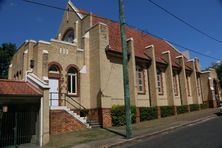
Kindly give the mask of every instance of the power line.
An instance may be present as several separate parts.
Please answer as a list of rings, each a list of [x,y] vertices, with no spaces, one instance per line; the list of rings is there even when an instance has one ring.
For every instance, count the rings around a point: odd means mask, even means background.
[[[59,10],[63,11],[74,12],[78,14],[90,15],[88,14],[90,13],[84,12],[77,12],[73,10],[63,8],[56,6],[43,3],[41,3],[29,0],[20,0],[31,4],[33,4],[38,5],[50,8]],[[95,17],[101,18],[102,17],[94,16]]]
[[[217,39],[209,34],[199,29],[193,25],[189,23],[183,19],[177,16],[168,10],[164,8],[158,4],[152,1],[153,0],[148,0],[148,1],[165,12],[171,16],[175,18],[181,22],[188,26],[194,30],[207,37],[217,42],[222,43],[222,41]]]
[[[65,11],[69,11],[70,10],[59,7],[51,5],[46,4],[33,1],[27,0],[20,0],[28,3],[30,3],[43,6],[50,8],[53,8],[59,10]]]
[[[174,45],[190,51],[191,52],[198,54],[202,56],[203,56],[216,60],[221,60],[221,59],[207,55],[202,53],[190,48],[188,48],[175,42],[165,39],[159,36],[144,30],[140,29],[136,27],[126,23],[127,25],[127,26],[137,29],[142,32],[147,33],[145,34],[149,34],[159,39],[164,40]],[[36,2],[28,0],[20,0],[22,1],[33,4],[43,6],[50,8],[51,8],[59,10],[66,11],[75,12],[75,11],[67,9],[66,9],[59,7],[47,4]],[[89,13],[82,12],[80,13],[81,12],[76,12],[76,13],[88,15]],[[96,17],[101,18],[103,17],[99,17],[94,15],[93,17]],[[153,2],[150,0],[149,0],[149,1]]]

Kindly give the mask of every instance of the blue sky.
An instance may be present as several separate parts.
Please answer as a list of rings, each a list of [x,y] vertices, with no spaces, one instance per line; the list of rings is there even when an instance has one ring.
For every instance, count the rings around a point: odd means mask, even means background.
[[[164,12],[152,4],[147,0],[124,0],[126,23],[159,36],[168,40],[175,42],[188,48],[196,50],[201,53],[217,58],[222,59],[222,43],[217,42],[197,32]],[[63,15],[63,11],[32,4],[19,0],[0,0],[0,43],[9,42],[15,43],[19,47],[26,39],[43,40],[48,40],[55,37],[57,33]],[[186,0],[180,1],[164,0],[152,0],[199,29],[220,40],[222,40],[222,0]],[[118,21],[118,0],[72,0],[72,1],[76,7],[89,11],[100,16],[106,17]],[[197,57],[200,59],[202,69],[206,68],[212,63],[217,61],[216,59],[212,59],[190,52],[190,58]],[[63,8],[65,8],[68,0],[33,0],[41,3],[45,3]],[[185,49],[177,47],[181,51],[185,50]]]

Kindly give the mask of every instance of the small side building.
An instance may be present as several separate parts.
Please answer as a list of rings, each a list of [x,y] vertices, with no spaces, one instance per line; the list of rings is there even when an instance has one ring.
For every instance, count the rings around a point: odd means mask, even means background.
[[[203,102],[208,104],[210,105],[208,106],[213,108],[218,106],[221,99],[221,90],[219,80],[216,73],[215,69],[209,69],[209,70],[201,72],[201,76],[200,74],[201,80],[201,88],[203,96]]]

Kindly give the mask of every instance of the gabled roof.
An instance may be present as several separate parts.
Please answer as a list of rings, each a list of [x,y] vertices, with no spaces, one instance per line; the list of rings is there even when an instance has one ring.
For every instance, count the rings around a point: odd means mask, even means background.
[[[162,52],[169,51],[170,51],[171,55],[172,65],[175,67],[180,67],[180,66],[177,62],[177,61],[176,57],[182,55],[179,51],[175,49],[172,45],[165,41],[158,38],[152,36],[134,28],[133,28],[126,26],[126,34],[127,38],[133,38],[134,42],[134,44],[135,56],[141,58],[149,60],[152,59],[144,53],[145,47],[149,46],[150,45],[154,45],[155,49],[156,62],[162,63],[166,64],[167,63],[163,60],[162,53]],[[116,52],[122,52],[120,36],[120,26],[118,22],[92,14],[92,25],[94,25],[100,22],[105,24],[108,25],[109,31],[109,45],[111,49],[112,50]],[[185,65],[187,70],[192,70],[192,69],[187,63],[188,59],[185,58]],[[88,14],[90,13],[84,10],[79,10],[79,12],[85,15],[88,13]]]
[[[42,96],[42,91],[39,89],[33,86],[29,83],[24,81],[6,80],[0,79],[0,95],[18,96]]]
[[[126,34],[127,38],[133,38],[134,42],[134,44],[135,56],[138,57],[146,59],[151,59],[144,54],[145,47],[146,47],[150,45],[154,45],[155,49],[156,61],[162,63],[166,64],[167,63],[163,60],[162,53],[162,52],[169,51],[170,51],[171,55],[172,65],[176,67],[180,67],[178,63],[177,62],[176,57],[182,55],[182,54],[173,47],[169,43],[165,41],[154,37],[141,31],[134,28],[129,28],[131,27],[126,26]],[[120,31],[120,27],[118,22],[115,22],[111,20],[93,15],[92,24],[94,25],[100,22],[104,23],[104,24],[108,25],[109,31],[109,44],[112,50],[119,52],[121,52],[122,48],[121,49]],[[186,69],[191,70],[193,69],[188,65],[186,64],[187,60],[185,57],[185,61]]]

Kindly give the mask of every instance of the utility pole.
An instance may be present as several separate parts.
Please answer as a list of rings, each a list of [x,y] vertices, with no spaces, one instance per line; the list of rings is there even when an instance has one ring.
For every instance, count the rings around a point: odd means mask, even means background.
[[[126,138],[128,139],[132,137],[132,133],[131,116],[130,99],[129,89],[129,85],[128,68],[128,59],[126,39],[125,26],[125,21],[123,7],[123,0],[119,0],[119,10],[120,28],[121,36],[122,50],[122,54],[123,60],[122,58],[123,70],[123,76],[124,82],[123,80],[124,86],[124,100],[125,104],[126,122]]]

